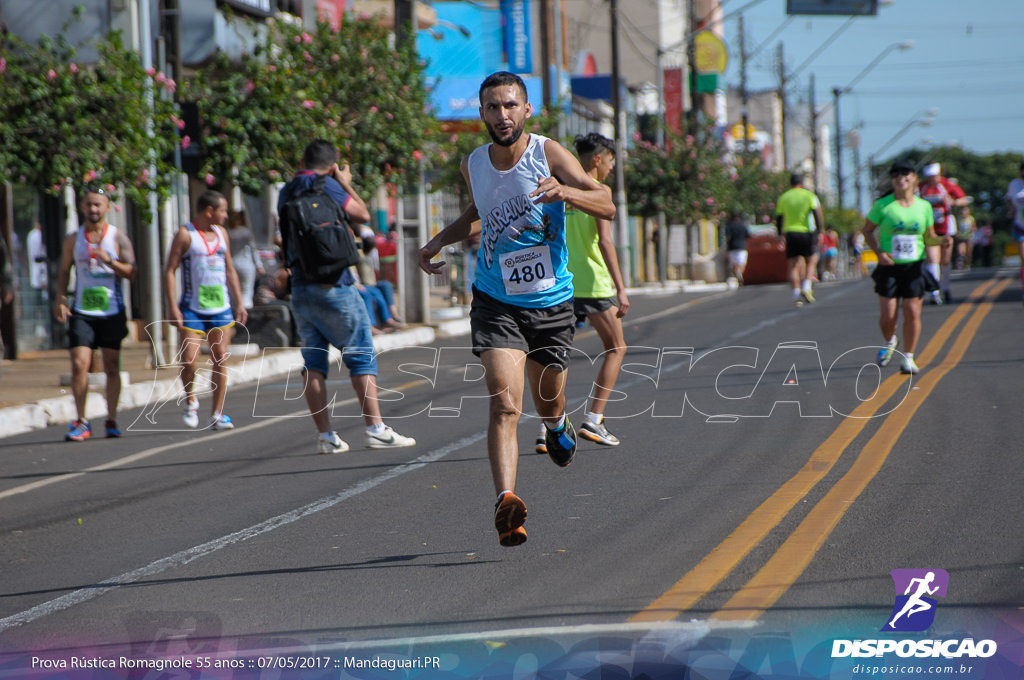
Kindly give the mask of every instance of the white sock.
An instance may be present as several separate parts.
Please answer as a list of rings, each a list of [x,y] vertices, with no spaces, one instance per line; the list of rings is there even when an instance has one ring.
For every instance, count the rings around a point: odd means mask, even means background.
[[[810,291],[812,288],[812,284],[811,280],[807,279],[805,279],[802,283],[802,289],[805,291]]]
[[[598,425],[602,422],[604,418],[603,414],[599,414],[587,411],[585,414],[584,419],[585,422],[588,422],[594,425]]]
[[[793,299],[795,300],[800,298],[801,294],[801,290],[798,288],[793,288],[792,295]]]
[[[386,426],[382,423],[377,423],[366,428],[366,433],[373,435],[379,435],[385,433]]]
[[[924,265],[926,271],[934,277],[936,281],[940,281],[940,265],[937,263],[931,263],[929,262]]]
[[[564,425],[566,417],[564,413],[556,423],[552,424],[546,421],[545,420],[544,424],[547,428],[552,431],[557,431],[561,429]]]
[[[326,441],[333,441],[335,435],[334,431],[330,431],[326,432],[319,432],[319,439]]]

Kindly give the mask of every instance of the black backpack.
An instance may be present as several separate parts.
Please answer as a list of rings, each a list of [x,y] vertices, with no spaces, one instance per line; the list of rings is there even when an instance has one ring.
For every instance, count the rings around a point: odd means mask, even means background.
[[[282,244],[286,258],[292,256],[289,250],[289,240],[293,242],[294,250],[305,278],[313,283],[328,284],[336,283],[345,269],[359,263],[359,252],[345,212],[325,190],[326,175],[318,175],[310,187],[303,189],[283,205],[280,213]]]

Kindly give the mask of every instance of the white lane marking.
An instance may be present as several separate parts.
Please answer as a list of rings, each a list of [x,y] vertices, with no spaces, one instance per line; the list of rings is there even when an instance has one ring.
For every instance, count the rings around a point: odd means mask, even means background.
[[[101,582],[92,587],[80,589],[13,615],[0,619],[0,631],[25,624],[90,600],[120,587],[180,566],[234,544],[272,531],[329,508],[368,491],[390,480],[439,460],[452,453],[486,438],[484,431],[463,438],[410,461],[399,465],[332,496],[326,497],[286,513],[279,515],[247,528],[155,561],[145,566]]]
[[[0,500],[60,482],[72,479],[96,472],[100,472],[134,463],[167,451],[196,444],[196,439],[190,439],[144,450],[137,453],[85,469],[77,472],[58,475],[29,483],[0,492]],[[281,422],[308,413],[308,409],[285,415],[273,417],[231,430],[212,434],[203,438],[204,443],[232,435],[251,431]],[[350,399],[350,403],[355,403],[355,399]]]

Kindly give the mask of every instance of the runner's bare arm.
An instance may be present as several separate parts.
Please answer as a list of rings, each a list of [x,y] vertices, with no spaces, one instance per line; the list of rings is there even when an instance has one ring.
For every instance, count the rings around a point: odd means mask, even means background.
[[[420,268],[428,274],[435,274],[441,272],[446,261],[430,262],[447,245],[462,241],[480,232],[481,224],[476,205],[472,201],[460,216],[431,239],[420,249],[418,259]],[[468,159],[462,159],[461,170],[472,198],[472,187],[468,171]]]
[[[596,183],[584,170],[574,155],[557,142],[549,139],[545,144],[544,149],[552,176],[545,178],[538,178],[538,188],[529,195],[539,203],[551,203],[564,201],[585,213],[597,218],[612,220],[617,212],[610,193]]]
[[[77,234],[68,234],[63,244],[60,267],[58,276],[54,309],[55,318],[62,323],[66,322],[70,308],[67,303],[67,292],[74,255],[74,251]]]

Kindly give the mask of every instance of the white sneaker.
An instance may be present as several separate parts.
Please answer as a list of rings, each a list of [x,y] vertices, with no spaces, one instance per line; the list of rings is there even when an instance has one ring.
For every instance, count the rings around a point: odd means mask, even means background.
[[[336,454],[343,453],[349,450],[349,445],[341,439],[337,432],[332,432],[333,439],[328,440],[322,438],[318,438],[318,454]]]
[[[904,357],[900,369],[901,374],[906,374],[913,375],[917,374],[920,370],[914,361],[914,359],[909,357]]]
[[[215,431],[222,431],[234,429],[234,426],[230,418],[226,415],[222,414],[217,414],[219,415],[211,416],[209,428]]]
[[[186,427],[193,429],[197,428],[199,425],[199,420],[198,411],[199,405],[198,400],[193,399],[185,401],[186,402],[183,414],[183,422]]]
[[[381,434],[372,434],[367,431],[365,442],[367,448],[376,449],[409,447],[416,445],[416,440],[412,438],[401,435],[393,430],[390,426],[386,426],[384,430]]]

